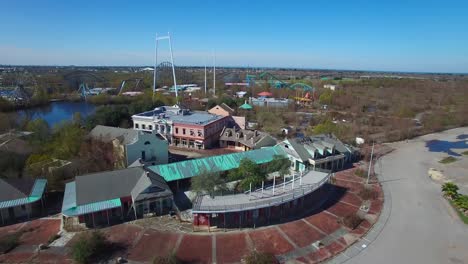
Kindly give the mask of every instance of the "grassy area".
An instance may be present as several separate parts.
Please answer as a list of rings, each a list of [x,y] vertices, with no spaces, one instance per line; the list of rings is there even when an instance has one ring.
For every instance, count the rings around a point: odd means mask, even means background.
[[[464,151],[463,153],[462,151],[462,155],[468,155],[468,151]]]
[[[451,205],[457,213],[462,221],[466,224],[468,225],[468,216],[464,215],[464,213],[459,210],[452,200],[447,199]]]
[[[439,161],[439,163],[446,164],[452,163],[456,161],[457,161],[457,159],[451,156],[447,156],[449,157],[446,157]]]

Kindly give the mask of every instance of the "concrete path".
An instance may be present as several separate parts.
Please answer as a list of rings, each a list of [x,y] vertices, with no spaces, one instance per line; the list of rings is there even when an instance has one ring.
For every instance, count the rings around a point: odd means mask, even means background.
[[[362,264],[371,263],[468,263],[468,225],[463,224],[448,203],[442,198],[439,185],[431,181],[428,176],[428,169],[442,157],[447,154],[429,152],[425,144],[427,140],[435,139],[448,140],[459,134],[468,134],[468,128],[461,128],[436,134],[429,135],[407,142],[401,142],[390,145],[397,149],[383,158],[377,163],[376,170],[380,175],[386,199],[381,217],[375,226],[376,230],[372,231],[363,239],[336,258],[330,261],[334,263],[358,263]]]

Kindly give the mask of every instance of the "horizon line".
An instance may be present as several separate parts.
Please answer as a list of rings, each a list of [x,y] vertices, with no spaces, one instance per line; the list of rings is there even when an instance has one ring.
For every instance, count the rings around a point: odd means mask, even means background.
[[[328,71],[357,72],[389,73],[416,74],[437,74],[442,75],[446,74],[455,75],[468,75],[468,72],[445,72],[423,71],[412,71],[390,70],[375,70],[353,69],[342,69],[320,68],[297,67],[285,66],[257,66],[253,67],[249,66],[227,66],[217,65],[216,68],[233,68],[250,69],[279,69],[298,70],[321,71]],[[134,68],[132,67],[142,68],[146,67],[153,68],[153,65],[75,65],[71,64],[67,65],[61,64],[52,65],[28,64],[0,64],[0,67],[111,67],[122,68],[127,67]],[[199,67],[204,68],[204,65],[176,65],[176,67]]]

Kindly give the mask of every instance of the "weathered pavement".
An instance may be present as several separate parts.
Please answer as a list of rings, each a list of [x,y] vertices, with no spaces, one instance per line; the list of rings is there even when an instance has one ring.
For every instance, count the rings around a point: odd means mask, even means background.
[[[380,174],[385,196],[385,202],[381,217],[375,227],[381,226],[380,234],[369,233],[369,241],[375,240],[355,256],[357,249],[350,248],[332,262],[361,263],[359,264],[375,263],[468,263],[468,226],[462,223],[448,203],[441,197],[440,186],[429,179],[427,172],[431,166],[446,154],[429,152],[425,146],[426,140],[439,138],[444,140],[458,134],[468,134],[468,128],[461,128],[437,134],[425,136],[408,142],[402,142],[393,144],[395,151],[383,157],[376,167],[376,172]],[[383,217],[388,213],[388,218]]]

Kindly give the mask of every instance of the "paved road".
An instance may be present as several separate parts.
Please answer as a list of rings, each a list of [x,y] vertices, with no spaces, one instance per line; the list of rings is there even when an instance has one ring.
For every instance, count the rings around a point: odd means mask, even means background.
[[[429,179],[427,175],[428,168],[432,166],[444,154],[428,152],[424,140],[438,138],[442,139],[453,136],[453,133],[468,134],[467,127],[440,134],[427,136],[410,141],[397,143],[393,145],[397,150],[382,158],[380,166],[376,166],[377,173],[382,173],[387,190],[391,192],[391,212],[389,218],[379,236],[364,250],[358,255],[347,261],[346,263],[358,263],[362,264],[373,263],[468,263],[468,225],[463,224],[457,217],[446,201],[440,196],[440,186]]]

